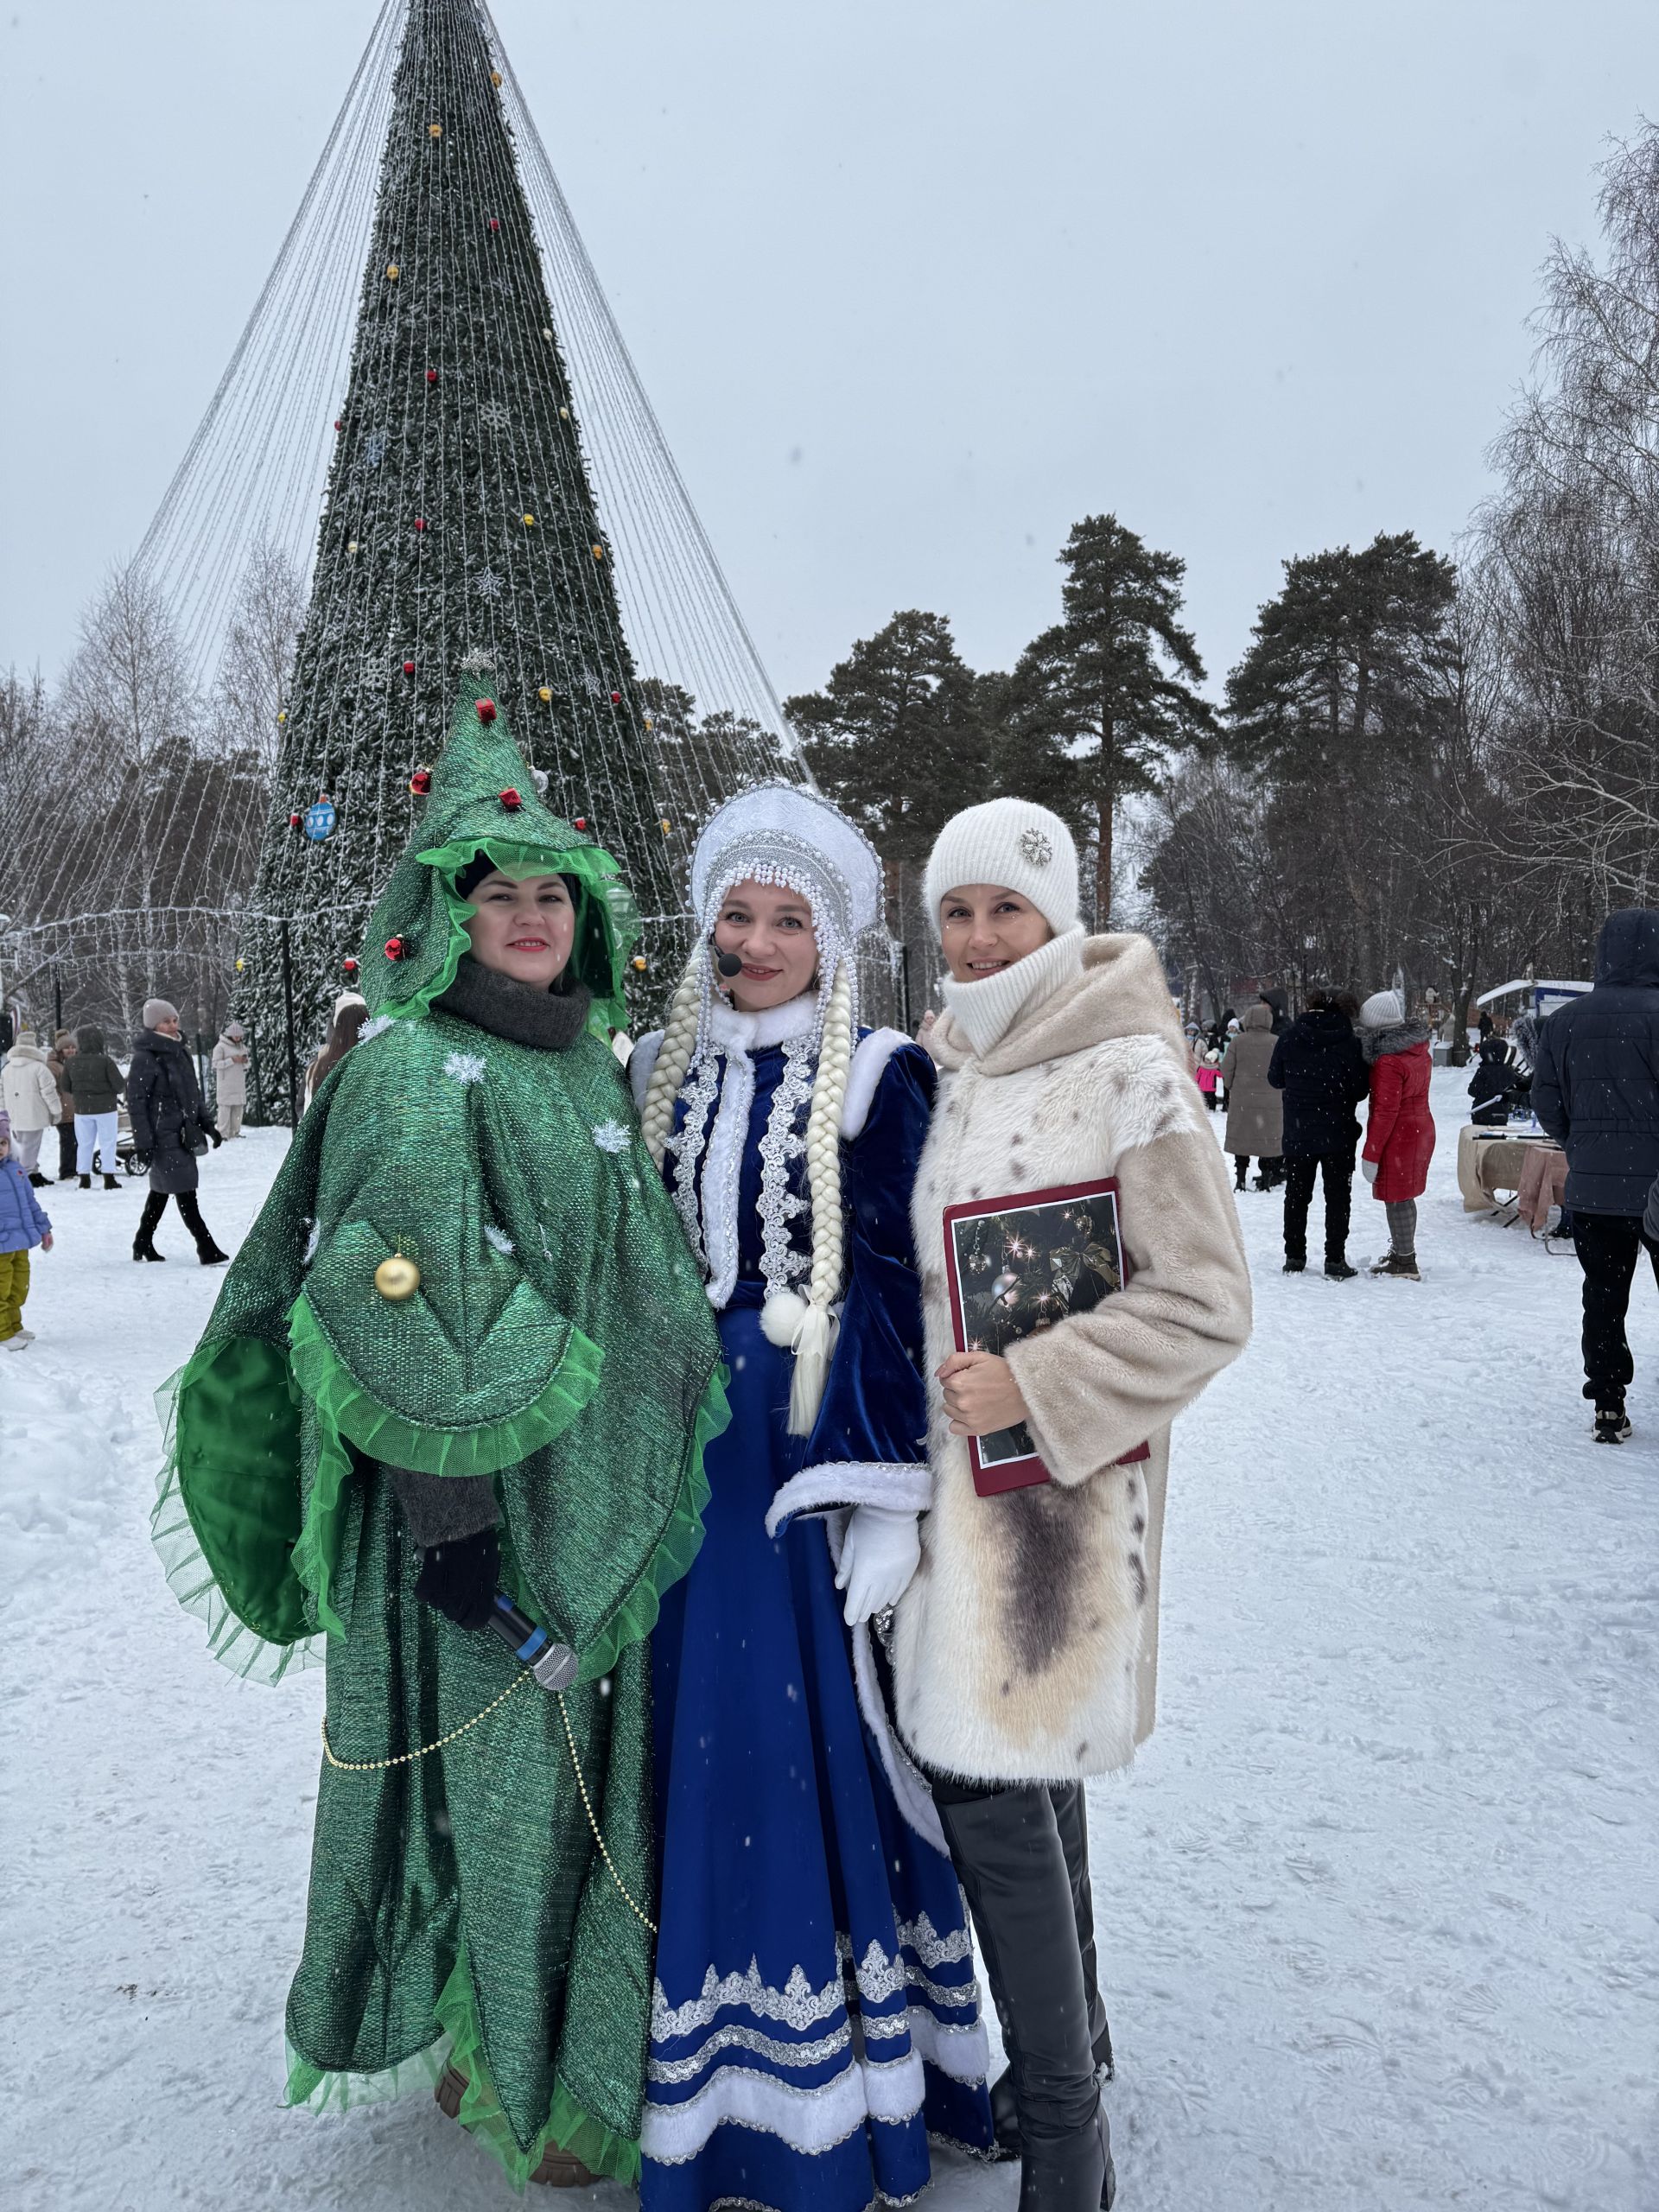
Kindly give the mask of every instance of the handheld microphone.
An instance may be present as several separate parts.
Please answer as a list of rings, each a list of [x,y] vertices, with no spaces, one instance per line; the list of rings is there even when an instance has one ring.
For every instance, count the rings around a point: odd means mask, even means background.
[[[576,1677],[580,1664],[577,1654],[570,1646],[550,1640],[546,1631],[531,1621],[505,1593],[497,1592],[489,1626],[512,1648],[516,1657],[527,1667],[543,1688],[552,1694],[569,1688]]]
[[[740,955],[728,951],[717,951],[715,955],[715,966],[720,976],[729,981],[741,975],[744,963]]]

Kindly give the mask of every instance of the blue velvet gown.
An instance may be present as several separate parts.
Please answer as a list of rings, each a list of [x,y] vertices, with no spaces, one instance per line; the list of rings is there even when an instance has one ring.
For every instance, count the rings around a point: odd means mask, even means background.
[[[730,1377],[732,1424],[709,1451],[705,1542],[688,1576],[668,1593],[652,1644],[661,1895],[641,2188],[645,2212],[702,2212],[726,2204],[787,2212],[862,2212],[876,2200],[906,2201],[928,2184],[930,2133],[983,2153],[991,2148],[985,2040],[963,1899],[924,1789],[885,1725],[879,1646],[845,1624],[833,1565],[847,1507],[863,1502],[919,1504],[926,1496],[920,1312],[909,1219],[909,1195],[931,1109],[933,1070],[925,1053],[887,1033],[860,1046],[881,1071],[864,1125],[842,1149],[849,1262],[842,1326],[817,1427],[809,1440],[787,1433],[792,1357],[762,1335],[760,1309],[769,1288],[804,1285],[810,1245],[803,1135],[814,1065],[808,1009],[805,1033],[741,1050],[746,1020],[722,1009],[726,1047],[683,1086],[666,1173],[709,1269]]]

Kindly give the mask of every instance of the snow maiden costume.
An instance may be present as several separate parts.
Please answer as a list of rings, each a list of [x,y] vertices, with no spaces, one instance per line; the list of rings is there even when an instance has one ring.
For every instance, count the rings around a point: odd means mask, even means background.
[[[645,1128],[708,1275],[730,1379],[733,1425],[709,1452],[705,1545],[687,1579],[666,1597],[652,1647],[662,1891],[641,2186],[645,2212],[700,2212],[728,2203],[785,2212],[861,2212],[875,2200],[906,2201],[928,2183],[930,2133],[982,2152],[990,2148],[986,2044],[962,1900],[924,1784],[894,1743],[882,1703],[880,1660],[867,1624],[849,1632],[835,1581],[850,1518],[902,1515],[907,1540],[925,1486],[919,1306],[907,1209],[933,1090],[927,1057],[897,1032],[856,1030],[855,943],[879,915],[880,865],[861,834],[819,798],[769,785],[741,795],[709,823],[693,860],[693,907],[702,934],[663,1033],[640,1039],[630,1071]],[[734,885],[784,885],[810,904],[820,957],[819,988],[776,1009],[745,1014],[714,995],[709,935]]]
[[[423,823],[386,887],[362,963],[378,1019],[321,1088],[176,1389],[174,1448],[155,1522],[175,1592],[211,1621],[216,1651],[238,1671],[274,1673],[327,1644],[327,1716],[305,1945],[289,2002],[289,2101],[332,2109],[443,2079],[456,2113],[520,2183],[560,2152],[626,2183],[635,2178],[651,1984],[652,1865],[647,1632],[698,1541],[703,1443],[725,1419],[716,1332],[608,1044],[636,922],[610,856],[540,805],[490,702],[467,693],[433,782]],[[461,879],[481,855],[514,879],[558,873],[574,896],[576,934],[569,964],[550,992],[523,984],[472,959]],[[524,1611],[580,1656],[575,1686],[551,1695],[488,1630],[467,1631],[416,1594],[439,1540],[499,1523],[502,1585]]]
[[[945,1008],[926,1040],[939,1072],[938,1103],[913,1192],[930,1377],[956,1349],[944,1232],[947,1206],[1116,1179],[1128,1280],[1110,1296],[1009,1344],[1005,1354],[1050,1481],[991,1496],[976,1491],[966,1438],[954,1433],[938,1381],[930,1378],[931,1485],[918,1570],[896,1606],[893,1661],[902,1734],[934,1779],[936,1802],[969,1899],[1012,2068],[996,2090],[1000,2137],[1024,2144],[1021,2212],[1078,2212],[1109,2199],[1111,2168],[1095,2075],[1106,2019],[1096,1979],[1083,1781],[1127,1766],[1152,1724],[1160,1543],[1172,1419],[1244,1345],[1251,1318],[1249,1274],[1219,1149],[1201,1120],[1165,975],[1149,941],[1134,934],[1085,938],[1077,912],[1077,851],[1065,824],[1046,809],[1007,798],[969,809],[945,826],[928,865],[925,899],[937,932],[945,893],[975,885],[1014,891],[1048,922],[1050,940],[983,979],[946,983]]]

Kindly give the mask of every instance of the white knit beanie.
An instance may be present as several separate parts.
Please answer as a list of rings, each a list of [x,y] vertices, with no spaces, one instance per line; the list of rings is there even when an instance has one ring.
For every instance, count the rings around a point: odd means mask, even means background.
[[[1400,993],[1391,988],[1373,994],[1363,1001],[1359,1011],[1359,1026],[1368,1029],[1380,1029],[1400,1025],[1405,1019],[1403,1002]]]
[[[924,895],[935,938],[941,936],[940,906],[951,890],[976,884],[1004,887],[1025,898],[1043,914],[1058,937],[1079,929],[1077,853],[1071,831],[1058,816],[1039,804],[1014,798],[1001,798],[969,808],[948,821],[934,845],[926,868]]]

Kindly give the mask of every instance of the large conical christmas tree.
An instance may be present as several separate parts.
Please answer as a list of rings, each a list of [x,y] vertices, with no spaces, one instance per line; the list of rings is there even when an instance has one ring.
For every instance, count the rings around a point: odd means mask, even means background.
[[[255,1026],[268,1103],[283,1097],[289,1034],[302,1052],[325,1029],[331,1000],[351,978],[376,895],[408,839],[417,804],[409,781],[441,749],[462,668],[486,674],[556,812],[584,823],[621,860],[645,923],[644,997],[668,983],[683,900],[677,887],[662,758],[651,730],[654,695],[640,685],[620,621],[612,560],[584,465],[578,423],[479,0],[410,0],[353,353],[321,523],[310,602],[285,710],[276,788],[243,945],[238,1004]]]

